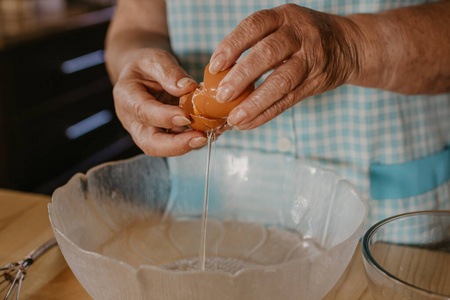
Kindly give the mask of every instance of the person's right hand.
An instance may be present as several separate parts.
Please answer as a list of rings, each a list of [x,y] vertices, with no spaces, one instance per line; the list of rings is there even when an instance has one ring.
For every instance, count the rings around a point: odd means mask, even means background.
[[[158,49],[144,49],[134,54],[134,59],[123,69],[113,90],[116,112],[119,119],[125,128],[131,135],[134,141],[148,156],[175,156],[184,154],[194,149],[204,146],[207,141],[204,133],[189,129],[185,126],[190,124],[189,117],[183,109],[178,106],[179,97],[194,90],[197,86],[194,80],[188,76],[175,59],[169,52]]]

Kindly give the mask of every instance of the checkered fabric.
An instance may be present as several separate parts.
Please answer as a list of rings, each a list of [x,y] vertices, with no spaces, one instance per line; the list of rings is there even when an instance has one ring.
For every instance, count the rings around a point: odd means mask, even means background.
[[[396,164],[419,159],[438,153],[450,145],[450,94],[432,96],[410,96],[373,89],[346,85],[326,93],[305,99],[270,122],[256,129],[242,132],[234,130],[222,135],[217,143],[219,147],[242,148],[267,152],[281,152],[291,156],[310,160],[333,169],[356,185],[369,204],[369,218],[368,225],[395,214],[412,211],[432,209],[450,209],[450,180],[428,192],[405,199],[393,199],[373,200],[370,196],[369,172],[371,163]],[[218,43],[244,18],[256,11],[281,5],[289,2],[276,0],[167,0],[167,13],[172,46],[183,66],[199,83],[202,79],[204,68]],[[355,13],[368,13],[428,2],[419,0],[304,0],[291,2],[317,10],[334,14],[345,15]]]

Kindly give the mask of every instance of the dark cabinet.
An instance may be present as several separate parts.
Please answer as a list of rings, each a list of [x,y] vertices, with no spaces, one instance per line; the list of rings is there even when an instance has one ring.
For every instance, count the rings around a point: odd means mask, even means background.
[[[102,162],[132,156],[140,152],[115,116],[111,85],[108,78],[103,61],[103,47],[108,21],[97,23],[61,31],[0,48],[0,187],[45,193],[49,194],[57,187],[63,184],[77,172],[82,172]]]

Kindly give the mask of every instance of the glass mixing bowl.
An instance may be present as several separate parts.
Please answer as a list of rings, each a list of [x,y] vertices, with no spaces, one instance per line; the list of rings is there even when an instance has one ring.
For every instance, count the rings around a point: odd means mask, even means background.
[[[339,178],[334,172],[306,162],[275,154],[212,149],[210,193],[205,252],[206,256],[205,271],[198,270],[205,175],[206,151],[194,151],[184,156],[167,159],[144,156],[98,166],[83,174],[77,174],[64,186],[55,191],[49,209],[50,219],[60,247],[69,266],[82,285],[94,299],[155,299],[162,300],[243,299],[247,300],[300,299],[314,300],[324,297],[341,276],[350,260],[360,237],[368,209],[351,183]]]
[[[425,300],[432,299],[439,300],[450,299],[450,211],[422,211],[403,214],[389,218],[374,225],[364,235],[362,247],[364,262],[369,288],[374,299],[378,300],[393,299],[391,300],[404,299]]]

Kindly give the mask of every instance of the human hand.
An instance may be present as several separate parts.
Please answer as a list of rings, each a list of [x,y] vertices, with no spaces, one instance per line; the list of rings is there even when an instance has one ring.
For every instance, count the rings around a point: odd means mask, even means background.
[[[230,113],[228,123],[242,130],[255,128],[267,122],[307,97],[325,92],[350,81],[359,72],[358,45],[361,36],[356,25],[349,19],[315,11],[292,4],[287,4],[272,9],[259,11],[245,19],[226,37],[222,40],[211,57],[210,72],[215,73],[231,66],[246,49],[253,48],[232,69],[220,84],[217,97],[222,102],[231,101],[245,89],[248,85],[270,70],[275,69],[254,92]]]
[[[185,111],[177,105],[180,96],[194,90],[197,86],[194,80],[188,76],[169,52],[158,49],[144,49],[135,53],[133,58],[122,71],[113,90],[116,112],[125,129],[129,132],[135,142],[147,155],[156,156],[175,156],[185,154],[193,149],[203,147],[207,141],[204,133],[186,128],[190,123],[189,117]]]

